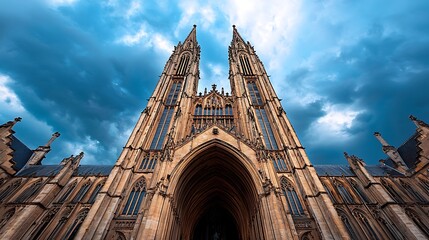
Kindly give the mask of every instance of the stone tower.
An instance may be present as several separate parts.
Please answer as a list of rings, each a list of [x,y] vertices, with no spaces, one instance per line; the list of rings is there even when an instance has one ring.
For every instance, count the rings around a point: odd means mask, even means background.
[[[15,136],[13,128],[22,118],[0,125],[0,239],[196,239],[396,239],[429,239],[429,124],[413,116],[409,116],[417,130],[399,147],[391,146],[377,131],[375,135],[387,157],[377,165],[368,165],[359,157],[344,153],[349,165],[312,165],[283,109],[264,68],[250,43],[246,43],[234,27],[229,53],[231,93],[226,93],[213,84],[211,90],[197,93],[199,74],[198,66],[200,50],[194,27],[186,40],[176,46],[145,109],[139,119],[117,162],[113,165],[80,165],[83,153],[64,158],[59,165],[44,165],[43,160],[51,149],[51,144],[60,134],[55,132],[46,144],[31,150]]]
[[[119,232],[133,239],[251,239],[299,239],[304,234],[314,238],[344,239],[349,237],[336,212],[281,105],[262,63],[249,42],[245,42],[234,26],[229,55],[231,94],[220,91],[213,85],[211,91],[198,94],[200,48],[196,36],[196,25],[184,41],[177,45],[167,62],[157,85],[122,152],[77,236],[87,239],[100,239],[113,237]]]

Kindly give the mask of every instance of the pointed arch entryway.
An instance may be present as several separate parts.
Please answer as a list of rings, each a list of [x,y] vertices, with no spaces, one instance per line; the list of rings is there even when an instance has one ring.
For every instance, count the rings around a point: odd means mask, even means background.
[[[172,172],[168,192],[172,198],[174,216],[167,228],[167,238],[196,239],[237,239],[264,238],[264,226],[261,214],[259,192],[262,188],[261,177],[254,164],[241,152],[236,148],[225,142],[217,139],[213,139],[195,148],[183,158]]]

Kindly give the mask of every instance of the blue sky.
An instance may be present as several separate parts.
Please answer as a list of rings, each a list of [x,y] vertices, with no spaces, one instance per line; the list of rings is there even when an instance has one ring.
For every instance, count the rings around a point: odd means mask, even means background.
[[[53,144],[53,150],[43,163],[54,164],[71,154],[86,153],[83,164],[114,164],[132,129],[153,90],[166,61],[177,43],[184,40],[193,24],[197,24],[197,37],[202,50],[200,63],[201,77],[199,92],[215,82],[229,90],[227,49],[232,37],[232,24],[236,25],[242,36],[253,44],[267,71],[290,119],[313,164],[346,164],[343,151],[357,155],[370,164],[377,164],[379,159],[386,158],[372,133],[378,130],[391,145],[400,146],[414,131],[415,127],[407,117],[412,114],[429,123],[429,105],[427,96],[429,87],[429,2],[425,0],[402,1],[390,0],[349,0],[275,0],[264,3],[255,0],[217,1],[115,1],[49,0],[44,1],[0,0],[0,122],[5,122],[19,116],[24,120],[15,126],[16,135],[32,149],[45,143],[53,132],[58,131],[63,135]]]

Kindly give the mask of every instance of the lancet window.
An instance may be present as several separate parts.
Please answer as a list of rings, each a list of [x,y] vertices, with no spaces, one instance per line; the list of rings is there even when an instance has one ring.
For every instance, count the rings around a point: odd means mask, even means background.
[[[31,238],[34,239],[39,239],[39,238],[51,221],[52,219],[55,215],[58,210],[58,208],[56,208],[49,212],[43,219],[32,235]]]
[[[194,115],[198,116],[202,115],[202,107],[200,104],[196,106]]]
[[[144,178],[140,178],[135,184],[131,191],[126,203],[122,212],[123,215],[137,215],[138,211],[146,193],[146,183]]]
[[[391,236],[392,239],[403,240],[404,240],[404,238],[403,236],[397,228],[389,221],[385,219],[381,218],[379,218],[379,220],[385,227],[388,231],[388,232]]]
[[[365,203],[369,203],[371,202],[368,197],[361,188],[356,182],[352,180],[351,183],[351,185],[354,190],[359,196],[363,201]]]
[[[247,56],[245,55],[240,55],[239,59],[240,61],[241,66],[243,73],[243,75],[253,75],[253,74],[250,62]]]
[[[424,233],[428,238],[429,236],[429,225],[428,225],[424,223],[416,212],[410,209],[406,209],[406,213],[413,221]]]
[[[429,193],[429,182],[425,180],[421,180],[420,184],[426,192],[428,195]]]
[[[420,202],[427,202],[427,200],[419,193],[412,187],[408,184],[402,181],[401,180],[401,185],[406,189],[409,194],[410,195],[416,200]]]
[[[372,225],[365,215],[359,211],[355,211],[354,214],[364,230],[365,234],[367,235],[368,239],[379,239],[379,238],[376,233],[377,232],[373,229]]]
[[[344,186],[343,183],[337,181],[336,184],[338,190],[342,198],[345,203],[354,203],[353,197],[351,195],[348,191]]]
[[[259,106],[263,105],[263,102],[257,86],[255,82],[253,81],[248,81],[247,85],[248,89],[251,99],[253,105],[258,106]]]
[[[257,108],[256,110],[255,108],[257,118],[261,128],[262,135],[263,135],[266,147],[269,150],[277,150],[278,148],[276,141],[274,137],[274,134],[267,116],[265,109],[261,108]]]
[[[0,202],[4,200],[6,198],[12,193],[20,186],[21,182],[21,180],[17,180],[10,184],[4,189],[0,192]]]
[[[75,188],[77,184],[76,180],[75,182],[74,182],[69,186],[68,186],[67,190],[63,193],[61,197],[58,201],[58,203],[64,203],[68,198],[71,194]]]
[[[330,198],[333,202],[333,203],[337,203],[337,201],[335,197],[333,195],[331,191],[327,185],[326,187],[326,185],[323,181],[322,184],[325,190]]]
[[[176,104],[177,100],[178,97],[181,89],[182,84],[181,81],[175,81],[177,82],[173,82],[172,86],[166,100],[165,105],[171,106]]]
[[[89,210],[88,209],[84,209],[79,212],[74,222],[70,225],[62,239],[64,240],[73,239],[76,235],[79,229],[88,213]]]
[[[24,202],[27,200],[37,192],[39,192],[38,191],[42,185],[42,181],[40,180],[39,180],[35,182],[18,196],[15,201],[15,202],[20,203]]]
[[[275,155],[272,159],[274,167],[277,172],[283,172],[288,170],[286,163],[284,159],[281,155]]]
[[[386,181],[387,180],[382,179],[381,182],[384,187],[389,193],[394,200],[399,203],[403,203],[403,201],[401,197],[394,188],[393,188],[391,184]]]
[[[97,184],[88,201],[88,203],[92,204],[93,203],[95,202],[97,196],[104,184],[104,182],[100,182],[102,183]]]
[[[87,181],[81,188],[74,198],[72,202],[75,203],[77,203],[81,201],[84,197],[88,191],[91,185],[91,182],[89,181]]]
[[[350,222],[349,218],[343,213],[341,212],[339,212],[339,215],[346,228],[346,229],[348,232],[352,240],[353,239],[358,239],[354,229],[351,223]]]
[[[48,238],[49,239],[56,239],[57,236],[60,231],[67,221],[67,218],[65,214],[59,221],[58,223],[50,234]]]
[[[0,222],[0,230],[3,226],[7,225],[6,224],[9,220],[15,213],[15,209],[13,208],[9,210],[3,215],[3,216]]]
[[[185,54],[181,56],[178,67],[177,68],[177,72],[176,74],[180,76],[184,76],[186,73],[187,67],[189,63],[190,57],[188,54]]]
[[[172,117],[174,112],[174,108],[168,108],[168,107],[164,109],[159,122],[153,139],[150,148],[151,149],[159,150],[162,149],[165,137],[167,133]]]
[[[304,215],[304,210],[300,200],[293,186],[284,178],[282,178],[281,181],[281,185],[283,193],[286,197],[289,209],[291,214],[295,216],[299,216]]]
[[[144,170],[153,171],[157,163],[158,159],[158,154],[156,153],[154,154],[146,153],[143,158],[142,160],[139,168],[140,170]]]

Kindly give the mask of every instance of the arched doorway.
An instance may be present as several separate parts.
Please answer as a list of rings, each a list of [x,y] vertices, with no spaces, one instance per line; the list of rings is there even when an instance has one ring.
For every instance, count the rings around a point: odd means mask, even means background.
[[[248,239],[254,236],[263,236],[263,224],[259,224],[258,229],[253,229],[252,221],[259,216],[257,183],[260,179],[253,165],[235,149],[225,143],[214,141],[201,148],[197,153],[191,156],[180,171],[174,190],[178,216],[180,220],[180,234],[182,239],[228,239]]]

